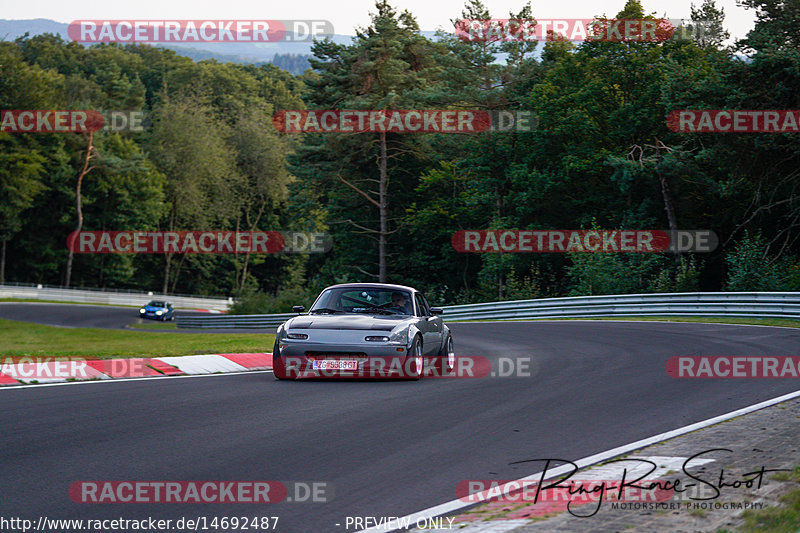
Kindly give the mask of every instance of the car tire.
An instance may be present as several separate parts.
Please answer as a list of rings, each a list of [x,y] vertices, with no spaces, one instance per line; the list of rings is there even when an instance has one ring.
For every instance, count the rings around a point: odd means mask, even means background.
[[[415,336],[406,358],[403,370],[405,377],[410,380],[419,380],[422,376],[424,365],[424,359],[422,353],[422,343],[419,336]]]
[[[440,374],[441,375],[448,375],[455,369],[455,356],[452,337],[449,333],[447,338],[440,350],[436,367]]]
[[[285,365],[279,356],[279,350],[277,337],[272,351],[273,363],[273,371],[274,377],[278,380],[285,380],[289,378],[287,378]]]

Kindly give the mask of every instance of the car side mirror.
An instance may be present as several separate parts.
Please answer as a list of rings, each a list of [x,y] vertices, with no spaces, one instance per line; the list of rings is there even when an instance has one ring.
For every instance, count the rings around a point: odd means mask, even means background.
[[[432,315],[442,315],[443,313],[443,309],[441,308],[430,308],[430,311]]]
[[[303,313],[305,310],[304,306],[293,306],[292,308],[293,312],[299,313]]]

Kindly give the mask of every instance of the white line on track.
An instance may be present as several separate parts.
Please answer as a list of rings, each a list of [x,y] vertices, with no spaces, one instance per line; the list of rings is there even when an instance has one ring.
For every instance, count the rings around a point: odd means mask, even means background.
[[[583,468],[638,449],[688,433],[792,399],[800,397],[800,390],[779,397],[768,400],[702,421],[618,447],[574,461],[578,468]],[[400,518],[400,522],[416,523],[416,520],[444,515],[476,504],[472,502],[466,502],[456,499],[417,512]],[[563,466],[548,470],[548,479],[565,474],[574,468],[570,465]],[[508,484],[539,479],[543,472],[538,472],[499,486],[499,491],[504,491]],[[376,527],[372,527],[355,533],[368,533],[398,531],[399,529],[390,530]]]
[[[0,386],[0,391],[5,390],[15,390],[31,388],[38,388],[69,385],[83,385],[105,383],[158,380],[213,377],[218,377],[236,375],[242,375],[260,373],[272,373],[274,370],[251,370],[253,371],[233,372],[214,374],[203,374],[172,376],[159,376],[135,378],[108,379],[94,380],[84,380],[67,382],[35,384],[27,385],[16,385]]]

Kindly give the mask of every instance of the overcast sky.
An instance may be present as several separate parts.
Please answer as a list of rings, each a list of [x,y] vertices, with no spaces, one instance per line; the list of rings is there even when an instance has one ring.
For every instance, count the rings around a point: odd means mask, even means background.
[[[67,2],[60,0],[0,0],[0,18],[13,19],[45,18],[63,22],[84,19],[158,20],[163,19],[322,19],[331,21],[337,34],[352,35],[354,27],[369,25],[369,12],[374,11],[374,0],[301,0],[276,2],[267,0],[231,0],[200,3],[196,0],[138,0],[126,2],[103,0],[74,0]],[[592,0],[558,0],[532,4],[534,16],[541,19],[588,18],[597,15],[613,16],[623,8],[625,0],[602,1]],[[400,10],[407,9],[415,16],[422,30],[451,29],[450,19],[459,18],[465,0],[396,0],[391,3]],[[717,0],[717,6],[724,8],[726,16],[725,26],[734,38],[743,38],[754,23],[754,13],[736,6],[736,0]],[[643,0],[645,11],[669,18],[689,18],[691,0]],[[519,0],[484,0],[494,18],[507,18],[509,11],[518,11],[525,3]],[[698,4],[703,0],[694,0]]]

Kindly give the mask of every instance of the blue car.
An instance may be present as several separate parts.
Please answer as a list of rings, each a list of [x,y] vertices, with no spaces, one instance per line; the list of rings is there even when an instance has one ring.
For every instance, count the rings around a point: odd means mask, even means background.
[[[141,318],[145,318],[165,321],[174,319],[174,311],[171,303],[163,301],[152,301],[139,309],[139,315]]]

